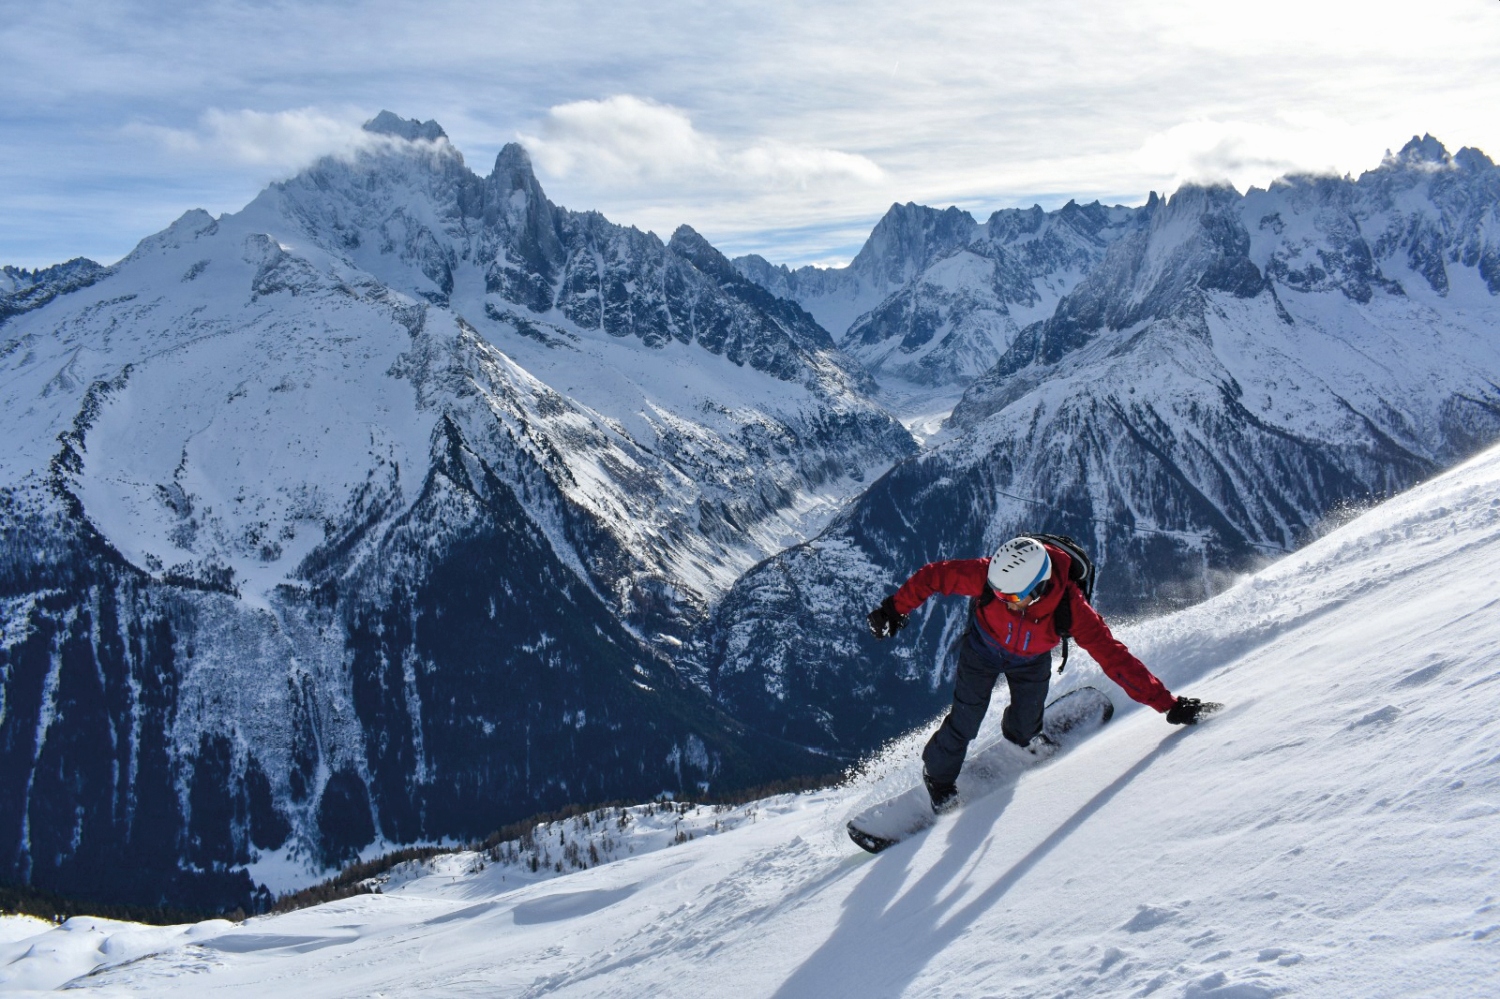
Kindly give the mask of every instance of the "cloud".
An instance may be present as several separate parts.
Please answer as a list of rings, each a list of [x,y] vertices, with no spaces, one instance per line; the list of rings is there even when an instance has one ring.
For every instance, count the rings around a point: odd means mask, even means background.
[[[152,140],[174,156],[186,156],[217,163],[254,167],[277,173],[290,173],[328,155],[351,155],[357,151],[404,141],[388,136],[377,136],[363,130],[358,115],[336,117],[312,107],[269,113],[245,109],[229,111],[215,108],[203,112],[195,129],[180,129],[137,123],[126,126],[127,134]]]
[[[1183,123],[1148,137],[1134,156],[1138,166],[1148,174],[1172,177],[1170,188],[1185,182],[1229,182],[1242,191],[1252,185],[1264,187],[1276,178],[1292,173],[1343,174],[1371,168],[1378,163],[1381,146],[1393,141],[1388,129],[1361,129],[1321,114],[1285,115],[1271,123],[1202,119]]]
[[[684,110],[631,95],[619,95],[600,100],[582,100],[552,107],[541,124],[540,133],[519,135],[543,173],[603,187],[687,183],[695,186],[809,189],[831,183],[875,184],[884,178],[881,168],[865,156],[767,139],[738,147],[698,130]]]
[[[195,205],[235,211],[270,181],[325,155],[359,148],[358,124],[384,106],[440,122],[471,163],[484,164],[520,133],[550,194],[560,203],[666,233],[683,221],[728,247],[754,247],[781,261],[843,256],[847,231],[871,226],[893,201],[961,206],[981,216],[998,207],[1095,199],[1136,201],[1188,178],[1262,184],[1283,170],[1362,171],[1415,133],[1500,153],[1500,117],[1492,113],[1500,8],[1493,0],[1458,0],[1414,9],[1395,0],[1269,0],[1256,4],[1205,4],[1198,0],[1132,0],[1107,6],[1076,0],[941,0],[920,6],[898,0],[684,4],[653,0],[573,0],[552,4],[379,0],[362,5],[221,0],[183,10],[162,0],[54,0],[15,8],[0,38],[0,125],[0,261],[49,264],[83,252],[106,258]],[[1290,115],[1326,114],[1325,126]]]

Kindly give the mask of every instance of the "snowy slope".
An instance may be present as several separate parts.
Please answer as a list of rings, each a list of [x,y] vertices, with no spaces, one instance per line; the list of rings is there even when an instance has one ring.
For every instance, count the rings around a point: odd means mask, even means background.
[[[295,997],[442,994],[597,996],[957,996],[1405,997],[1490,995],[1500,988],[1499,768],[1493,719],[1500,715],[1500,498],[1500,450],[1493,450],[1393,500],[1193,609],[1123,630],[1123,636],[1172,688],[1228,701],[1230,709],[1199,729],[1177,730],[1112,691],[1123,710],[1108,728],[1080,748],[943,820],[927,835],[871,859],[842,839],[841,819],[874,794],[915,780],[921,731],[894,744],[848,787],[769,803],[759,822],[536,884],[512,885],[502,865],[468,875],[450,865],[394,889],[171,944],[161,954],[72,982],[105,995],[262,994],[273,988]],[[86,932],[106,964],[115,928],[75,924],[29,937],[10,929],[3,973],[16,985],[63,984],[31,970]],[[1066,684],[1109,682],[1078,658]]]

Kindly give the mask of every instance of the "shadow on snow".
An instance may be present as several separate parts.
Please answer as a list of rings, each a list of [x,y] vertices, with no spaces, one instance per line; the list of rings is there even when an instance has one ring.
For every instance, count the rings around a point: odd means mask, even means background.
[[[899,994],[931,960],[958,938],[979,916],[994,907],[1031,870],[1139,776],[1177,746],[1189,730],[1183,729],[1166,736],[1156,747],[1100,791],[988,887],[961,908],[952,908],[973,883],[965,876],[945,895],[942,888],[974,867],[994,843],[988,837],[993,824],[1014,798],[1014,783],[964,809],[949,829],[945,854],[905,892],[900,891],[910,872],[909,864],[923,836],[874,858],[867,874],[845,902],[845,914],[829,938],[779,987],[774,999],[797,999],[810,995],[855,995],[886,996]]]

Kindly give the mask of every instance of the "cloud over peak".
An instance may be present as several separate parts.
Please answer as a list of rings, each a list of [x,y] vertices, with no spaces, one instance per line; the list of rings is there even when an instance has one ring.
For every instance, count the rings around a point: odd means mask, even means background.
[[[420,141],[448,145],[447,137],[434,122],[405,121],[387,111],[361,126],[358,115],[338,117],[312,107],[273,112],[211,108],[201,114],[195,128],[173,128],[137,123],[125,126],[128,133],[154,141],[170,154],[218,163],[261,168],[270,173],[282,175],[294,172],[325,156],[346,156],[403,142]]]
[[[1167,191],[1186,183],[1228,182],[1242,191],[1251,186],[1267,187],[1274,179],[1291,174],[1344,175],[1373,167],[1377,151],[1390,142],[1387,128],[1359,127],[1321,113],[1283,114],[1270,121],[1217,120],[1202,118],[1185,122],[1149,136],[1134,156],[1138,167],[1146,174],[1171,177]]]

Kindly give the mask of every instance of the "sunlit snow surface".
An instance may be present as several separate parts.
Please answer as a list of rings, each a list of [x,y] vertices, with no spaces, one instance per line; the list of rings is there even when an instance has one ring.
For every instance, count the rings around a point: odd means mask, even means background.
[[[914,780],[920,732],[892,746],[847,788],[771,801],[735,828],[543,881],[515,884],[515,868],[453,859],[387,891],[229,928],[144,930],[92,919],[29,935],[41,925],[0,922],[0,981],[17,988],[49,986],[113,961],[115,939],[154,940],[161,953],[70,982],[106,995],[465,996],[1183,996],[1475,996],[1500,994],[1500,752],[1495,743],[1500,694],[1500,450],[1494,450],[1358,519],[1206,603],[1123,631],[1123,638],[1175,689],[1226,701],[1230,708],[1199,729],[1179,730],[1125,700],[1084,657],[1075,655],[1063,684],[1096,683],[1111,691],[1121,712],[1098,737],[876,858],[843,839],[842,819],[864,801]]]

